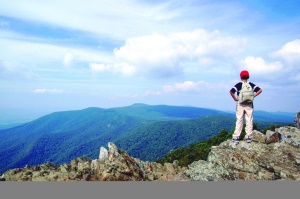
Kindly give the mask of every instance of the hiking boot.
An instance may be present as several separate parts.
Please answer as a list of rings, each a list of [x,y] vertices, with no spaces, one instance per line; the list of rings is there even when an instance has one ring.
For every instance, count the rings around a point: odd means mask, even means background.
[[[249,137],[247,137],[246,140],[247,143],[251,143],[252,139]]]
[[[232,141],[236,143],[239,143],[239,138],[232,138]]]

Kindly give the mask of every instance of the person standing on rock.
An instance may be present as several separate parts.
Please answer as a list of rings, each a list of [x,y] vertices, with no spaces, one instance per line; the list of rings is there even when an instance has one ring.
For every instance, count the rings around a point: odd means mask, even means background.
[[[243,126],[244,122],[244,116],[246,119],[246,140],[249,144],[252,140],[253,122],[253,104],[254,98],[258,96],[262,91],[263,90],[254,84],[255,83],[248,82],[248,80],[250,76],[248,71],[247,70],[243,70],[240,74],[241,82],[237,83],[230,91],[230,94],[235,101],[237,102],[236,109],[236,127],[232,137],[232,141],[236,143],[239,143],[239,138],[242,131]],[[237,92],[237,96],[235,96],[235,92]]]

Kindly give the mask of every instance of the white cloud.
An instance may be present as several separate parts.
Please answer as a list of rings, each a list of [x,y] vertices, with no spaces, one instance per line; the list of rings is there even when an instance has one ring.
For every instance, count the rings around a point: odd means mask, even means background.
[[[299,73],[300,51],[300,40],[293,40],[293,41],[286,43],[280,50],[276,51],[270,53],[269,56],[275,60],[273,61],[267,62],[264,58],[260,57],[249,56],[247,57],[239,63],[239,69],[241,70],[245,69],[249,71],[251,77],[251,74],[258,75],[264,75],[264,79],[268,81],[277,79],[277,81],[273,83],[277,85],[280,84],[284,84],[292,82],[297,82],[299,79]],[[269,74],[267,76],[264,74]]]
[[[131,65],[127,63],[117,63],[119,64],[115,64],[114,68],[118,71],[122,73],[123,75],[127,76],[131,76],[135,74],[136,74],[136,70],[135,66]]]
[[[106,52],[84,48],[73,48],[51,44],[48,44],[46,40],[15,34],[11,34],[6,31],[0,31],[0,35],[4,36],[0,41],[2,47],[7,50],[0,54],[0,59],[7,60],[12,60],[17,57],[18,61],[28,66],[46,67],[47,63],[51,63],[51,67],[60,67],[59,63],[63,63],[66,67],[74,66],[78,63],[86,63],[90,70],[97,73],[107,71],[118,72],[128,76],[134,75],[148,77],[164,78],[178,76],[182,76],[188,67],[204,67],[216,62],[216,60],[234,56],[238,54],[242,51],[245,44],[245,39],[230,37],[223,35],[218,31],[209,32],[201,29],[192,31],[171,33],[166,35],[160,34],[154,34],[128,39],[122,47],[114,50],[113,55]]]
[[[182,83],[176,83],[173,85],[168,85],[164,86],[163,90],[166,92],[175,92],[179,91],[180,92],[195,91],[200,90],[201,86],[201,84],[205,84],[205,82],[198,82],[186,81]]]
[[[300,73],[295,73],[297,74],[292,74],[291,77],[291,79],[295,81],[300,82]]]
[[[245,69],[249,71],[251,77],[251,74],[259,74],[274,73],[282,70],[283,69],[283,65],[278,61],[270,63],[265,62],[264,58],[258,57],[249,56],[244,59],[241,64],[240,69]]]
[[[69,47],[70,46],[62,46],[48,43],[47,40],[42,40],[37,38],[27,37],[23,35],[16,34],[5,31],[0,31],[0,42],[1,48],[6,50],[1,51],[0,60],[10,61],[15,60],[28,66],[36,65],[47,66],[47,63],[51,63],[51,67],[54,67],[52,63],[57,63],[56,67],[62,67],[58,63],[62,63],[62,65],[67,66],[73,66],[77,62],[85,62],[89,63],[94,62],[108,62],[112,60],[112,56],[106,52],[101,51],[97,49]]]
[[[45,93],[46,91],[46,89],[36,89],[32,92],[37,93]]]
[[[299,63],[300,61],[300,39],[299,39],[292,41],[285,44],[281,49],[270,54],[271,56],[276,57],[280,57],[284,59],[288,62],[291,63]]]
[[[169,32],[194,29],[200,27],[207,27],[211,29],[218,27],[221,29],[226,29],[233,28],[241,30],[249,26],[253,26],[253,22],[257,22],[256,14],[247,9],[243,3],[216,1],[218,2],[188,0],[184,1],[148,1],[116,0],[112,1],[108,0],[89,0],[88,3],[83,0],[46,1],[34,0],[26,0],[26,2],[20,2],[16,0],[11,0],[1,4],[0,12],[4,16],[20,19],[30,22],[31,21],[46,24],[55,27],[61,27],[76,30],[81,30],[103,36],[125,40],[127,38],[147,34],[154,31]],[[236,23],[241,21],[243,23]]]
[[[162,93],[163,92],[157,91],[148,91],[144,93],[144,96],[160,96]]]
[[[90,69],[94,72],[101,72],[105,71],[109,69],[109,66],[108,65],[95,63],[91,63],[90,65]]]
[[[183,81],[185,82],[176,83],[172,85],[165,85],[163,88],[163,92],[168,93],[179,93],[198,92],[209,92],[207,93],[215,92],[217,93],[221,91],[225,91],[229,90],[229,86],[233,86],[227,82],[212,82],[200,81],[196,82],[192,81]]]
[[[124,0],[116,0],[112,1],[108,0],[89,0],[88,3],[83,0],[77,0],[51,1],[27,0],[25,3],[12,0],[4,3],[0,8],[0,13],[5,16],[42,23],[60,27],[84,31],[115,38],[124,39],[129,35],[145,34],[148,30],[152,30],[153,27],[163,27],[167,25],[156,23],[158,21],[170,20],[178,14],[176,12],[167,10],[168,3],[151,4],[143,3],[138,1]]]
[[[215,60],[227,58],[232,58],[235,56],[240,54],[243,50],[246,40],[242,38],[236,38],[223,35],[218,31],[209,32],[205,30],[200,29],[188,32],[179,32],[166,35],[158,34],[154,34],[127,39],[125,45],[119,48],[114,50],[115,60],[115,64],[126,64],[130,66],[130,71],[134,71],[136,74],[157,77],[164,77],[162,78],[173,76],[182,75],[184,68],[192,65],[188,63],[196,63],[200,67],[205,64],[210,64]]]
[[[38,74],[35,73],[26,67],[22,64],[18,62],[12,61],[0,61],[0,75],[1,79],[15,80],[18,79],[24,80],[25,79],[33,79],[38,77]]]
[[[69,52],[65,53],[63,62],[65,66],[69,67],[70,66],[71,66],[74,61],[74,54],[72,52]]]
[[[107,72],[109,71],[113,73],[120,73],[124,75],[125,76],[131,76],[135,74],[136,72],[135,67],[126,63],[110,64],[94,63],[90,63],[89,66],[90,70],[94,73],[96,74],[99,73]]]
[[[127,98],[132,98],[133,96],[136,98],[153,97],[164,97],[169,96],[174,94],[178,96],[183,96],[186,94],[195,94],[202,98],[200,95],[205,94],[205,97],[211,96],[209,97],[220,95],[220,94],[224,95],[224,93],[228,93],[230,89],[236,82],[230,81],[218,82],[194,81],[183,81],[185,82],[180,82],[172,84],[161,86],[163,87],[159,90],[155,91],[151,91],[149,90],[141,94],[133,93],[135,94],[126,94],[121,96]]]
[[[55,94],[64,93],[65,91],[64,90],[56,89],[49,89],[39,88],[37,89],[36,89],[32,92],[37,93],[48,93]]]

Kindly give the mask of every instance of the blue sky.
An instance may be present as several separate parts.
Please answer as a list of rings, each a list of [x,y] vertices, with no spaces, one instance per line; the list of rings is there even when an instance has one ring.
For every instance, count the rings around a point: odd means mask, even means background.
[[[255,101],[255,110],[295,112],[300,109],[300,1],[276,1],[231,0],[227,1],[189,0],[183,1],[113,0],[92,0],[88,1],[78,0],[51,1],[29,0],[0,0],[0,110],[22,110],[30,112],[50,113],[56,111],[80,109],[91,107],[118,107],[137,103],[177,105],[183,105],[235,111],[235,104],[228,92],[239,80],[240,70],[247,69],[250,74],[250,81],[261,87],[264,91]]]

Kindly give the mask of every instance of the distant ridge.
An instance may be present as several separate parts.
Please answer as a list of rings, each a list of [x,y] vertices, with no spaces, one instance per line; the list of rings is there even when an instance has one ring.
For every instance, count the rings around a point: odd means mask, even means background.
[[[7,123],[9,124],[5,123],[3,123],[1,124],[0,122],[0,130],[7,129],[22,125],[24,123]]]
[[[121,107],[117,108],[112,108],[110,109],[120,113],[132,116],[137,116],[141,118],[157,121],[165,120],[182,119],[193,119],[208,115],[214,115],[218,114],[225,115],[232,115],[232,114],[225,112],[220,111],[211,109],[195,107],[171,106],[167,105],[148,105],[140,103],[137,103],[130,106]]]

